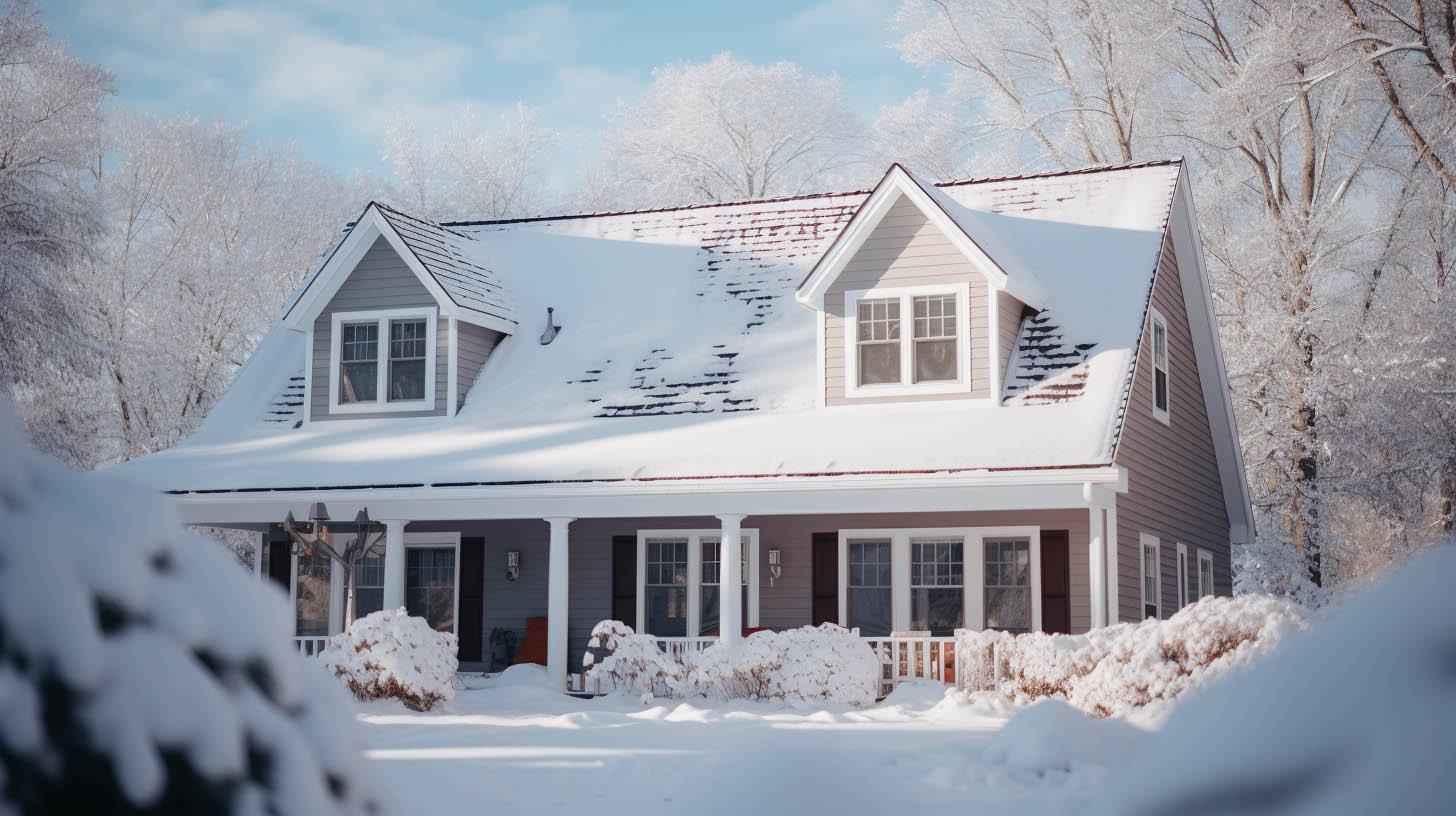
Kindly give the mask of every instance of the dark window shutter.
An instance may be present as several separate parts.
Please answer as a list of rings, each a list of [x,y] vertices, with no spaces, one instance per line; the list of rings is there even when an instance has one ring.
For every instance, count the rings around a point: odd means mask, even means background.
[[[474,662],[482,660],[483,648],[483,598],[484,566],[483,537],[462,537],[460,545],[460,590],[458,631],[459,637],[458,660]]]
[[[838,572],[838,531],[812,533],[812,621],[815,626],[825,622],[838,623],[838,615],[839,577]]]
[[[285,592],[290,591],[291,583],[291,544],[283,530],[274,530],[270,533],[269,550],[269,578],[281,586]]]
[[[612,618],[635,628],[637,624],[637,537],[633,535],[619,535],[612,538]]]
[[[1050,633],[1070,633],[1070,606],[1069,533],[1065,530],[1042,530],[1040,534],[1042,607],[1042,631]]]

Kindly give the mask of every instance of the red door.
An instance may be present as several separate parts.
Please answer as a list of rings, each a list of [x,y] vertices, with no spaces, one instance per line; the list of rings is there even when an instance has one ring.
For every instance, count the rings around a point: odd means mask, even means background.
[[[1064,530],[1042,530],[1040,536],[1042,605],[1042,630],[1049,633],[1070,633],[1069,562],[1069,533]]]

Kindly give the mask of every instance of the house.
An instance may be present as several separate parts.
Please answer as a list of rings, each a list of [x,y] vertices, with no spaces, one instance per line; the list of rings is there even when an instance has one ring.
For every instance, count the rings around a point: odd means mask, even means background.
[[[521,633],[528,618],[546,616],[549,672],[562,683],[579,664],[593,624],[614,617],[681,647],[739,637],[742,629],[838,622],[876,640],[900,633],[930,643],[960,627],[1071,632],[1171,613],[1202,595],[1231,593],[1230,546],[1251,536],[1251,511],[1185,166],[1177,160],[931,185],[895,164],[873,190],[629,212],[435,224],[372,202],[324,255],[193,439],[121,467],[174,498],[187,522],[256,531],[264,545],[256,568],[291,589],[302,645],[342,629],[344,572],[320,557],[293,557],[279,523],[321,501],[338,520],[364,509],[386,527],[384,552],[357,567],[357,613],[401,605],[460,636],[461,661],[476,665],[495,629]]]

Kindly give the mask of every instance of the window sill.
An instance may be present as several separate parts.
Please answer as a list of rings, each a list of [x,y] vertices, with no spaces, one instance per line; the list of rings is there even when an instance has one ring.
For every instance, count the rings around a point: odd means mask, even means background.
[[[858,398],[891,397],[901,396],[971,394],[971,389],[964,381],[939,381],[922,384],[883,384],[863,386],[845,387],[845,397],[849,399]]]
[[[408,401],[397,401],[382,403],[349,403],[337,405],[330,405],[329,414],[355,414],[430,411],[435,411],[435,405],[433,401],[421,400],[412,400]]]

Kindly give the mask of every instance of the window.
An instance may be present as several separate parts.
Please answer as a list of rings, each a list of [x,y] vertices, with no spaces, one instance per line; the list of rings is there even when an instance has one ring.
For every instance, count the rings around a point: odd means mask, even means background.
[[[426,352],[426,321],[422,319],[390,320],[389,400],[424,400],[424,389]]]
[[[1142,618],[1160,618],[1160,592],[1161,588],[1159,539],[1142,533],[1141,538],[1140,578],[1142,613]]]
[[[1151,309],[1151,332],[1153,375],[1152,392],[1153,404],[1152,408],[1154,416],[1165,423],[1169,422],[1170,415],[1169,406],[1169,364],[1167,323],[1161,314]]]
[[[1032,614],[1030,548],[1029,541],[1021,539],[989,539],[983,542],[985,578],[985,628],[1000,629],[1012,632],[1026,632],[1032,629]]]
[[[851,396],[963,392],[969,385],[969,284],[867,290],[846,293],[846,347],[848,351],[845,370],[846,394]]]
[[[1176,544],[1176,562],[1177,608],[1181,609],[1188,604],[1188,571],[1187,548],[1184,543],[1180,542]]]
[[[331,370],[335,374],[329,379],[330,413],[350,413],[430,410],[434,408],[437,313],[431,308],[357,312],[335,312],[332,317]]]
[[[382,554],[364,556],[354,566],[355,612],[355,620],[383,608],[384,567],[384,559]]]
[[[891,539],[853,539],[848,542],[848,564],[849,574],[847,600],[848,627],[859,629],[861,636],[886,636],[893,630]]]
[[[951,636],[956,628],[964,628],[964,539],[959,537],[933,538],[910,538],[911,556],[911,612],[910,629],[916,631],[930,631],[933,636]]]
[[[952,381],[957,378],[957,364],[956,297],[951,294],[913,297],[914,378],[914,382]]]
[[[330,634],[330,596],[332,561],[321,549],[315,549],[312,555],[301,554],[296,557],[294,585],[295,607],[295,636],[326,636]]]
[[[374,402],[376,398],[378,359],[377,351],[378,341],[378,323],[347,323],[342,326],[340,377],[340,403]]]
[[[676,637],[718,634],[721,622],[722,560],[721,529],[711,530],[638,530],[638,584],[637,631],[659,637]],[[742,627],[749,628],[758,626],[758,532],[752,529],[742,529],[740,533],[740,608]]]
[[[1197,553],[1198,563],[1198,588],[1199,598],[1214,595],[1214,574],[1213,555],[1208,551],[1200,548]]]
[[[715,634],[719,632],[721,568],[720,558],[721,548],[720,538],[716,536],[704,536],[700,538],[702,552],[700,602],[700,622],[698,630],[699,634]],[[741,610],[746,622],[749,605],[749,547],[741,547],[740,576]]]
[[[406,549],[405,605],[410,615],[424,618],[435,631],[450,632],[455,631],[455,549],[451,547],[411,547]]]

